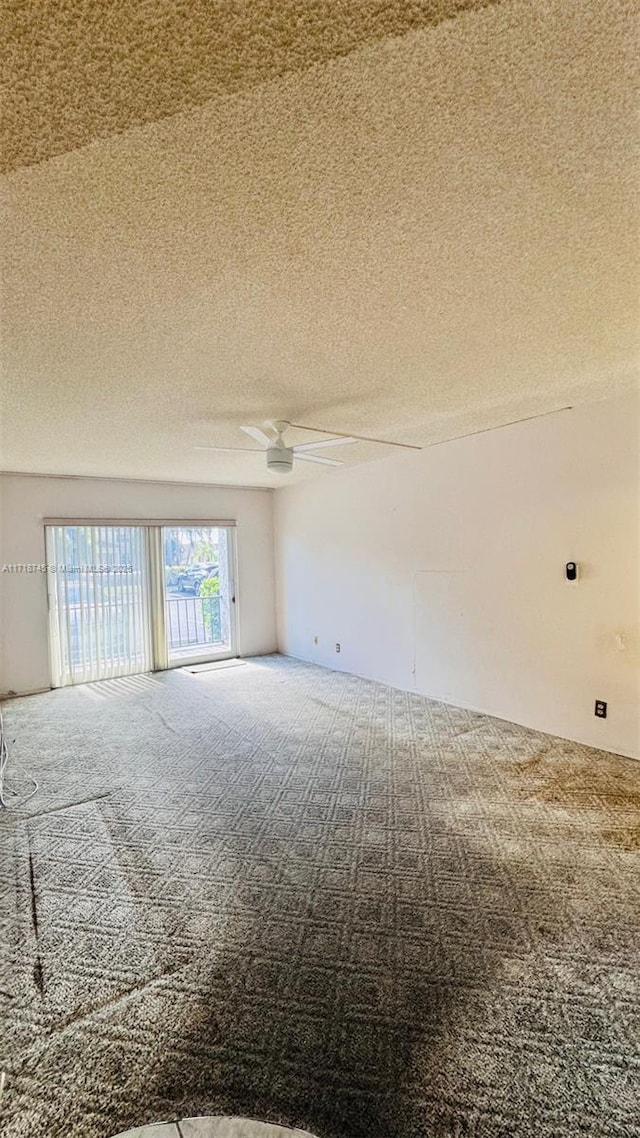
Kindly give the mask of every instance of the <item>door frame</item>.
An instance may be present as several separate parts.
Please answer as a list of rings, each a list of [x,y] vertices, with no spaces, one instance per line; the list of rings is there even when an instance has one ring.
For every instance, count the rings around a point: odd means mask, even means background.
[[[151,671],[164,671],[238,657],[239,633],[238,560],[236,534],[237,525],[235,519],[171,518],[130,518],[44,517],[42,520],[46,562],[46,531],[48,527],[60,526],[67,527],[81,526],[104,527],[141,527],[147,529],[146,558],[149,587],[148,611],[146,616],[151,644]],[[166,595],[162,536],[164,528],[222,528],[227,529],[229,593],[229,647],[227,651],[204,656],[185,656],[174,662],[169,662],[169,648],[166,629]],[[49,583],[45,582],[47,592],[49,656],[50,660],[50,681],[53,687],[53,640],[55,633],[52,623]],[[102,681],[81,680],[77,683]],[[134,672],[127,675],[146,674]]]

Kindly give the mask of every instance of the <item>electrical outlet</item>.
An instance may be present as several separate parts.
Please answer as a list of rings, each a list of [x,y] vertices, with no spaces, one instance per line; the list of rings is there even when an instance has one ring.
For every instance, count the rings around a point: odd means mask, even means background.
[[[340,653],[341,651],[341,646],[339,642],[337,642],[335,646],[335,649],[336,653]]]
[[[318,637],[317,635],[313,637],[313,641],[314,645],[318,646]]]
[[[594,713],[596,717],[605,718],[607,717],[607,702],[602,700],[595,700],[595,709]]]

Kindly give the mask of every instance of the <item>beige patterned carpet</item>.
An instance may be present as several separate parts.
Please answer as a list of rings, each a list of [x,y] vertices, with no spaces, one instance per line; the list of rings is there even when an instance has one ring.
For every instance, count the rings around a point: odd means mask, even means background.
[[[204,1114],[245,1115],[312,1131],[322,1138],[629,1138],[640,1133],[637,974],[639,764],[362,680],[273,657],[199,676],[173,673],[130,678],[13,701],[4,712],[12,758],[39,777],[42,789],[21,813],[0,816],[5,964],[0,982],[2,1065],[8,1072],[0,1128],[3,1138],[102,1138],[145,1122]]]

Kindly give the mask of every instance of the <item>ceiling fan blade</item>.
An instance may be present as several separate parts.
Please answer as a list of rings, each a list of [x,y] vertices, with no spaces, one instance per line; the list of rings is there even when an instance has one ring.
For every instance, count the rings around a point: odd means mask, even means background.
[[[349,444],[356,442],[357,440],[351,437],[342,436],[321,441],[294,446],[294,452],[298,453],[303,452]]]
[[[310,454],[300,452],[295,449],[294,454],[296,460],[310,462],[334,467],[343,465],[345,464],[337,460],[324,458]]]
[[[263,450],[256,448],[235,448],[211,446],[196,446],[192,449],[203,451],[216,451],[226,453],[258,453],[262,454]]]
[[[247,425],[240,426],[240,430],[262,444],[266,448],[272,446],[272,440],[260,428]]]

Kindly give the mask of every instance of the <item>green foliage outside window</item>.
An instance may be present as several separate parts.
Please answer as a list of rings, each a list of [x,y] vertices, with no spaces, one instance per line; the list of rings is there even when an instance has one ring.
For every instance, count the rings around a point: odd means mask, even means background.
[[[199,595],[202,600],[202,611],[204,624],[209,640],[213,642],[218,642],[222,639],[221,635],[220,592],[220,584],[219,575],[205,579],[201,582]]]

